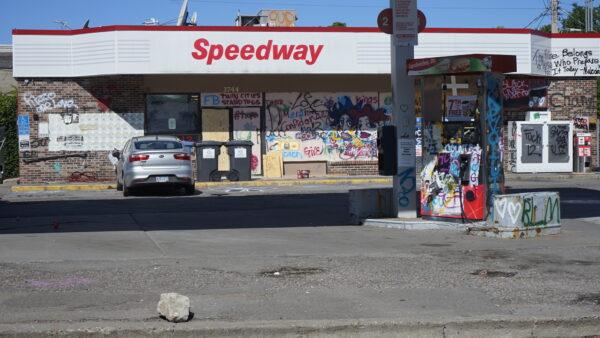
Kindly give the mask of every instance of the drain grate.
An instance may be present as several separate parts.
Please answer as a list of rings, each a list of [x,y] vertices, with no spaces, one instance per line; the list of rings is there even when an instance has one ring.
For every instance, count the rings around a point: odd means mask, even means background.
[[[325,271],[324,269],[313,267],[299,267],[283,266],[285,267],[280,267],[276,269],[262,271],[260,274],[267,277],[274,277],[278,278],[285,277],[290,277],[308,275],[312,275],[321,273]]]
[[[492,278],[496,277],[509,278],[514,276],[518,273],[514,272],[509,272],[499,271],[493,270],[482,269],[474,271],[470,274],[483,277],[488,277]]]

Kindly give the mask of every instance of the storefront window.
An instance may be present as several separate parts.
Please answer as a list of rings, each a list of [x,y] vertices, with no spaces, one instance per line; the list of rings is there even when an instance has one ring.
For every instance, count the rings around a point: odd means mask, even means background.
[[[147,95],[146,100],[146,134],[195,134],[200,133],[200,128],[198,102],[198,95]]]

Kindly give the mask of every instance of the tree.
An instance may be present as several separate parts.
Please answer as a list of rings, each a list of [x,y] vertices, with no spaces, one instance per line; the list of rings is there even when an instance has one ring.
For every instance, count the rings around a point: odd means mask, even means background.
[[[584,33],[585,29],[585,7],[577,4],[573,2],[571,12],[565,17],[561,20],[562,32],[569,32],[573,30],[579,30]],[[600,6],[596,6],[593,10],[594,14],[593,30],[597,32],[600,31]]]
[[[3,147],[0,153],[0,157],[4,157],[5,164],[4,177],[18,177],[19,171],[18,137],[17,134],[17,95],[16,90],[6,94],[0,93],[0,126],[5,127],[6,131],[6,139]]]
[[[347,27],[347,24],[344,22],[337,22],[337,21],[332,23],[331,27]]]

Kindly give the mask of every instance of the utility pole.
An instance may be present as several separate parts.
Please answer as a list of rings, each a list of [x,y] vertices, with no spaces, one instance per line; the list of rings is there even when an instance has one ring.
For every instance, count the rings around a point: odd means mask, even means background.
[[[551,0],[551,33],[558,33],[558,12],[559,0]]]
[[[594,18],[593,7],[593,0],[586,0],[585,13],[585,32],[590,32],[594,31],[593,22]]]
[[[393,180],[393,197],[394,213],[400,218],[417,218],[416,171],[415,132],[416,116],[414,110],[415,88],[413,79],[407,74],[407,60],[414,58],[414,46],[417,42],[418,25],[417,12],[417,0],[389,0],[393,13],[394,32],[391,36],[391,76],[393,99],[393,122],[396,126],[397,140],[397,173]]]

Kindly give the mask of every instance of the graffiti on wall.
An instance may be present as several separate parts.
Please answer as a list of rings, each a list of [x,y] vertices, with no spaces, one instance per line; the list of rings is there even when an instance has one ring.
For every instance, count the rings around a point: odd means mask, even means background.
[[[91,151],[121,149],[126,141],[132,137],[137,136],[142,136],[144,132],[144,117],[143,113],[90,113],[86,114],[78,114],[75,121],[72,116],[68,118],[60,114],[51,114],[48,116],[49,126],[49,132],[48,151]]]
[[[561,50],[553,52],[551,56],[552,62],[552,75],[557,76],[600,76],[600,59],[596,53],[595,55],[594,50],[582,48],[565,48]]]
[[[491,218],[493,226],[512,228],[530,228],[554,226],[560,225],[561,219],[559,194],[555,192],[539,192],[535,193],[527,193],[495,196],[493,204],[493,217]]]
[[[260,118],[260,108],[233,108],[233,134],[234,140],[239,140],[250,141],[253,143],[251,161],[251,169],[253,174],[261,174],[261,150],[260,131],[261,127]]]
[[[323,160],[328,161],[355,160],[373,160],[377,158],[376,132],[378,127],[387,123],[390,119],[384,108],[379,108],[379,97],[377,93],[350,93],[346,94],[326,93],[276,93],[267,95],[266,106],[266,132],[267,150],[281,150],[285,161]]]
[[[548,126],[549,138],[548,142],[549,150],[549,155],[548,162],[553,163],[564,163],[569,162],[570,158],[569,154],[570,146],[569,140],[570,128],[570,124],[553,124]]]
[[[23,94],[23,98],[26,105],[37,113],[45,113],[54,109],[73,109],[78,107],[73,99],[68,99],[60,98],[53,92],[49,92],[36,95],[28,92],[28,93]]]
[[[524,79],[504,79],[502,86],[502,90],[504,102],[504,109],[510,109],[521,110],[525,109],[544,108],[548,108],[548,94],[549,80],[545,79]]]

